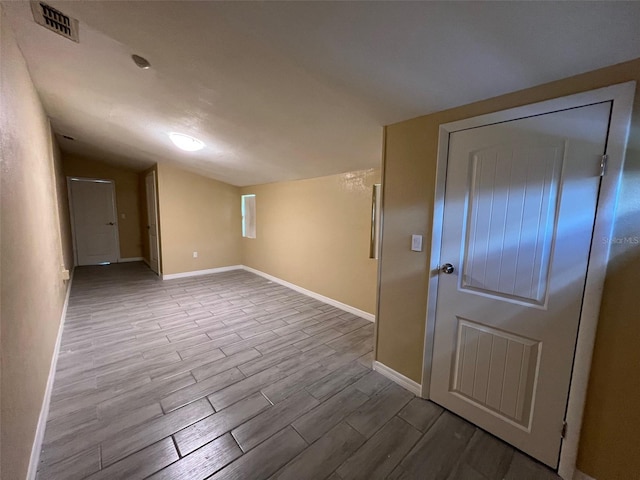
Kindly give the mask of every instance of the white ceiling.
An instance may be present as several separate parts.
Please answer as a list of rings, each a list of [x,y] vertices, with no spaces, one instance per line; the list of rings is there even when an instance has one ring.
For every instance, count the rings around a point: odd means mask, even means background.
[[[640,57],[640,2],[307,2],[49,1],[51,5],[81,21],[79,45],[34,24],[28,2],[2,2],[56,133],[74,136],[76,141],[59,140],[63,150],[141,169],[156,162],[170,162],[235,185],[242,185],[311,177],[380,166],[382,125],[475,101]],[[188,133],[206,142],[206,149],[190,154],[176,149],[166,136],[169,131]],[[129,56],[134,53],[144,56],[153,64],[150,70],[139,70]]]

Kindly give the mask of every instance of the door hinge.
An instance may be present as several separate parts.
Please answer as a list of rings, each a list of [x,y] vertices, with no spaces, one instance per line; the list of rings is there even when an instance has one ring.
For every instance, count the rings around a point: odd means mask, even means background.
[[[561,433],[561,438],[565,438],[567,430],[567,423],[568,422],[564,421],[562,426]]]
[[[609,155],[605,154],[603,156],[602,154],[600,165],[600,175],[602,178],[605,174],[608,161],[608,156]]]

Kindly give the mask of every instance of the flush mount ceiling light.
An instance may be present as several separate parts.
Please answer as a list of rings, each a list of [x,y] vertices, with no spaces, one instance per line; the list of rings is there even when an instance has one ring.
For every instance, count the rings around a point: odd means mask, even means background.
[[[179,133],[171,132],[169,136],[172,142],[179,148],[186,151],[196,151],[200,150],[205,147],[203,142],[191,136]]]

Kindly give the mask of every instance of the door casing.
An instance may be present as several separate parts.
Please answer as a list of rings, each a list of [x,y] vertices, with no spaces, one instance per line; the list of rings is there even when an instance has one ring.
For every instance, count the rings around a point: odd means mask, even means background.
[[[157,257],[157,269],[156,274],[161,275],[161,259],[160,240],[158,220],[158,211],[157,178],[156,171],[153,170],[145,175],[145,199],[147,211],[147,224],[148,224],[150,215],[149,200],[149,193],[147,190],[148,179],[151,178],[151,182],[153,186],[152,198],[155,203],[154,207],[155,215],[155,220],[154,218],[156,233],[155,238]],[[152,237],[149,230],[150,226],[148,225],[146,234],[149,242],[149,262],[146,262],[152,270],[151,261]]]
[[[606,153],[608,158],[606,173],[602,179],[598,201],[584,292],[566,415],[567,427],[561,450],[558,472],[563,479],[571,480],[575,472],[578,447],[602,294],[611,242],[599,242],[594,239],[610,238],[613,230],[618,193],[620,188],[636,84],[633,81],[485,115],[440,125],[437,160],[436,183],[433,207],[432,239],[429,268],[429,281],[421,389],[421,397],[429,399],[437,296],[444,210],[445,189],[448,158],[449,135],[453,132],[607,101],[613,101]]]

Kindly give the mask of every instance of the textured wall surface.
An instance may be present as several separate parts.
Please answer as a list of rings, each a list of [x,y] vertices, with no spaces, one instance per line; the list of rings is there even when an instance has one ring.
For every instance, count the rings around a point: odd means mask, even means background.
[[[241,264],[242,259],[240,238],[241,232],[240,192],[238,187],[233,186],[179,169],[165,165],[158,164],[158,188],[160,224],[160,239],[162,255],[162,274],[171,274],[208,269]],[[198,257],[193,259],[193,252],[198,252]]]
[[[256,209],[257,235],[256,239],[242,238],[244,264],[246,265],[320,294],[373,314],[376,306],[377,260],[369,258],[372,191],[373,185],[380,182],[380,170],[372,169],[305,180],[268,184],[242,188],[242,194],[256,194]]]
[[[0,111],[1,181],[1,217],[0,253],[1,291],[0,305],[1,377],[1,452],[0,477],[4,480],[23,480],[26,476],[38,420],[42,406],[66,292],[66,283],[61,278],[61,268],[71,268],[71,261],[65,184],[58,149],[22,56],[4,16],[0,11],[1,107]]]

